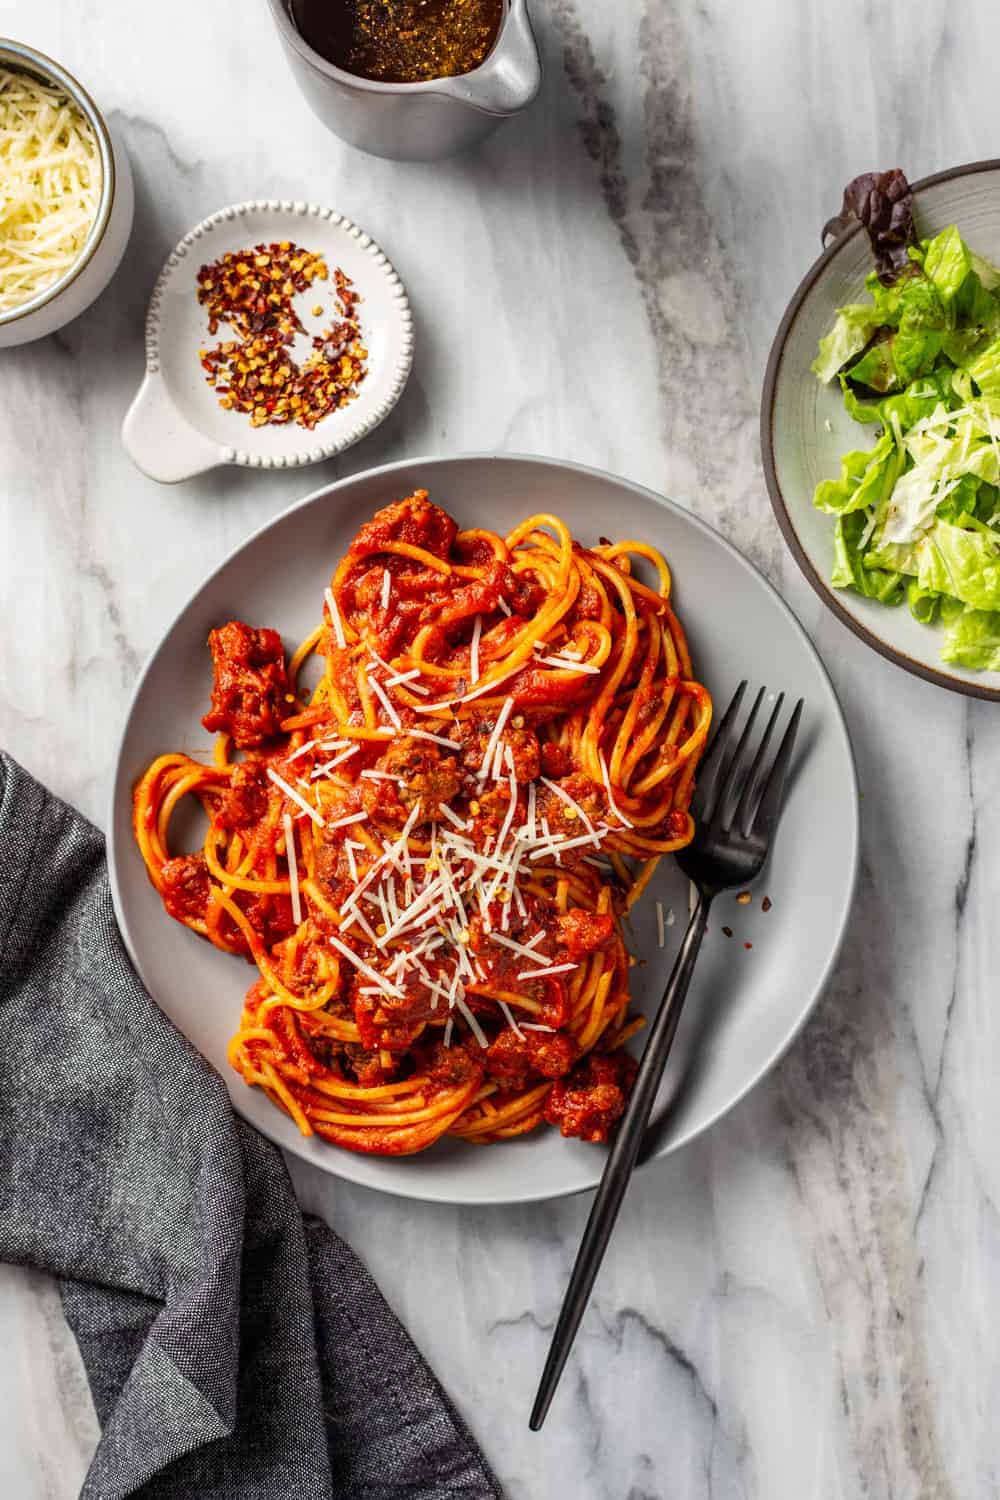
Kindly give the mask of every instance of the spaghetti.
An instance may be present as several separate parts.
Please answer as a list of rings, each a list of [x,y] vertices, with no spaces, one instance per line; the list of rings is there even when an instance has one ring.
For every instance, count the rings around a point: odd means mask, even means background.
[[[149,874],[169,913],[223,950],[250,959],[259,969],[228,1052],[231,1065],[310,1133],[357,1151],[393,1154],[420,1151],[446,1132],[480,1144],[515,1137],[547,1120],[568,1135],[602,1141],[623,1109],[636,1066],[621,1046],[642,1021],[627,1018],[629,959],[619,927],[663,856],[688,844],[694,832],[688,806],[711,715],[710,695],[694,678],[683,631],[671,607],[669,566],[654,548],[634,540],[582,548],[556,515],[532,515],[508,535],[464,530],[420,490],[363,524],[327,589],[323,620],[286,663],[278,633],[233,621],[210,633],[216,678],[205,726],[220,733],[211,765],[174,752],[157,758],[135,788],[133,828]],[[190,793],[209,817],[200,853],[171,856],[170,818]],[[305,693],[302,667],[315,655],[323,664],[319,686]],[[636,577],[636,562],[652,565],[656,588]]]

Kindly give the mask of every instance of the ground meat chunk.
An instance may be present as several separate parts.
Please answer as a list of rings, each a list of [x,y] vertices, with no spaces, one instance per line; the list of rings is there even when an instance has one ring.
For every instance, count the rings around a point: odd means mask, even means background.
[[[583,837],[604,822],[607,816],[607,801],[604,789],[582,773],[574,773],[558,781],[558,785],[576,806],[572,805],[550,788],[543,784],[538,787],[536,809],[539,826],[546,820],[553,835],[561,839],[571,839]],[[596,852],[594,845],[584,843],[562,852],[562,862],[571,868]],[[590,824],[590,830],[577,809],[582,810]]]
[[[211,711],[201,719],[206,730],[230,734],[239,748],[255,748],[280,733],[280,722],[289,708],[289,688],[280,634],[270,629],[255,629],[237,620],[210,632],[209,643],[214,663],[214,679]]]
[[[550,779],[559,779],[568,775],[572,767],[570,752],[563,746],[554,741],[546,741],[541,746],[541,768],[544,774]]]
[[[199,919],[204,920],[210,892],[209,874],[203,853],[177,857],[167,861],[163,866],[161,872],[163,902],[168,913],[177,920]]]
[[[536,733],[528,727],[515,727],[508,718],[502,737],[504,748],[510,750],[517,782],[522,786],[538,778],[541,768],[540,747]],[[481,717],[469,726],[463,726],[464,739],[461,760],[466,771],[480,775],[486,750],[496,722],[495,717]],[[509,773],[505,752],[501,770],[505,778]]]
[[[344,902],[356,883],[345,848],[344,829],[328,829],[319,831],[313,840],[313,877],[318,887],[334,906],[338,907]],[[354,869],[358,870],[358,862],[356,858]]]
[[[486,1054],[486,1072],[507,1089],[522,1089],[533,1078],[558,1078],[568,1073],[576,1057],[576,1048],[572,1038],[564,1034],[553,1034],[538,1032],[527,1032],[520,1036],[510,1027],[499,1034],[491,1044]]]
[[[240,892],[236,899],[264,946],[269,949],[291,935],[296,929],[290,897],[282,893],[253,893],[247,896]]]
[[[265,767],[259,762],[237,763],[234,768],[228,785],[219,793],[214,814],[214,821],[223,828],[230,830],[243,829],[261,820],[266,813],[268,802],[268,784]]]
[[[578,960],[585,955],[608,947],[613,940],[615,931],[613,918],[609,915],[597,914],[578,908],[570,908],[558,921],[560,940],[565,947],[570,960]]]
[[[605,1054],[591,1054],[567,1077],[555,1082],[546,1102],[545,1117],[550,1124],[558,1126],[565,1137],[576,1137],[589,1142],[603,1142],[607,1140],[610,1129],[623,1113],[637,1070],[637,1062],[626,1053],[619,1051]]]
[[[355,991],[353,1001],[355,1019],[362,1045],[371,1050],[385,1049],[390,1052],[407,1052],[422,1029],[423,1022],[396,1018],[384,1009],[382,999],[363,995]]]
[[[396,1064],[393,1059],[387,1069],[384,1065],[381,1051],[370,1050],[356,1043],[346,1043],[343,1047],[343,1058],[345,1067],[362,1087],[376,1087],[390,1080],[396,1071]]]
[[[471,1041],[466,1045],[457,1041],[447,1049],[441,1042],[435,1042],[424,1050],[424,1067],[430,1078],[442,1088],[455,1088],[471,1082],[473,1078],[482,1074],[482,1054],[477,1044]]]
[[[450,803],[461,787],[457,756],[432,744],[417,740],[400,739],[392,743],[377,764],[377,769],[399,779],[399,781],[365,780],[362,792],[362,806],[374,821],[389,827],[401,826],[419,798],[421,806],[417,827],[438,818],[441,803]]]
[[[363,557],[383,551],[389,542],[401,542],[418,547],[443,559],[448,557],[458,530],[456,522],[441,509],[430,501],[426,490],[417,490],[411,496],[383,508],[359,529],[350,550],[354,556]]]

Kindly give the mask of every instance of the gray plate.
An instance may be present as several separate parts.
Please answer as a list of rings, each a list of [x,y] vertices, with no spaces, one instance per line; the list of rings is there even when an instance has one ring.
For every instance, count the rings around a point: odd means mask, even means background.
[[[212,679],[205,637],[214,625],[233,617],[278,627],[290,648],[314,627],[330,575],[357,528],[376,508],[421,486],[465,525],[486,525],[504,532],[533,511],[557,511],[585,543],[604,535],[646,539],[664,550],[675,573],[675,603],[689,634],[696,670],[722,706],[742,676],[806,699],[804,733],[773,860],[746,907],[727,897],[718,901],[658,1108],[654,1152],[661,1156],[692,1139],[732,1107],[781,1056],[808,1016],[833,965],[847,923],[858,859],[858,800],[852,753],[841,711],[825,671],[806,635],[772,588],[737,551],[697,518],[637,485],[570,464],[531,458],[476,456],[452,459],[419,459],[370,471],[315,492],[244,543],[197,592],[175,621],[139,681],[127,719],[114,780],[109,843],[111,882],[118,919],[136,968],[165,1012],[227,1079],[237,1110],[277,1143],[337,1176],[405,1196],[454,1203],[523,1203],[593,1187],[603,1167],[604,1151],[547,1131],[485,1149],[446,1139],[416,1158],[367,1158],[300,1135],[291,1121],[228,1069],[224,1054],[253,975],[250,967],[219,952],[167,917],[145,873],[130,827],[130,789],[152,758],[170,748],[208,755],[210,737],[199,727]],[[644,1010],[657,1002],[687,917],[687,888],[671,861],[663,861],[655,884],[633,918],[634,996]],[[663,951],[656,943],[655,899],[676,916]]]
[[[854,422],[846,412],[837,382],[822,386],[810,370],[820,337],[828,332],[840,305],[867,299],[863,281],[874,265],[867,238],[858,225],[839,238],[816,260],[797,289],[783,317],[770,352],[762,396],[761,441],[765,475],[777,521],[803,573],[827,606],[858,636],[885,657],[914,674],[955,691],[1000,702],[1000,672],[967,670],[940,660],[942,629],[917,623],[905,605],[890,608],[848,590],[836,590],[829,582],[833,553],[834,518],[815,510],[811,500],[818,481],[839,476],[842,453],[873,446],[875,429]],[[914,219],[919,236],[928,237],[955,223],[972,250],[1000,264],[1000,161],[992,160],[958,167],[914,183]]]

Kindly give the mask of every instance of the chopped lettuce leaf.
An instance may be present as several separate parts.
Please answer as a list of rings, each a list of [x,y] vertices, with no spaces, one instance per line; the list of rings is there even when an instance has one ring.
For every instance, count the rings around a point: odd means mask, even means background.
[[[1000,613],[993,611],[965,610],[947,622],[941,656],[942,660],[971,670],[1000,670]],[[942,608],[942,619],[946,613]]]
[[[852,383],[882,394],[898,390],[903,383],[895,364],[893,344],[897,335],[893,334],[873,341],[858,360],[850,366],[846,373]]]
[[[841,461],[841,475],[838,481],[823,481],[817,487],[814,497],[815,508],[834,514],[846,514],[880,502],[883,487],[888,477],[890,489],[895,476],[894,470],[890,475],[895,446],[891,433],[885,433],[872,450],[856,450],[844,455]]]
[[[891,605],[901,603],[904,595],[904,580],[899,573],[866,567],[862,555],[862,541],[869,521],[863,512],[854,511],[837,517],[834,542],[834,563],[830,580],[836,588],[852,588],[863,595]]]
[[[876,401],[866,401],[859,398],[850,384],[849,375],[841,375],[840,379],[846,411],[856,420],[862,423],[880,422],[884,428],[891,428],[895,416],[904,432],[924,416],[930,416],[939,405],[954,407],[959,404],[961,399],[953,389],[952,372],[944,369],[919,377],[910,383],[904,390]]]
[[[924,273],[934,285],[943,303],[947,305],[956,298],[971,270],[971,256],[956,227],[949,226],[927,243],[923,263]]]
[[[1000,547],[977,529],[972,530],[944,521],[937,521],[918,546],[918,582],[921,588],[949,595],[976,609],[985,610],[1000,610]]]
[[[887,171],[866,173],[855,178],[845,187],[840,215],[825,226],[823,234],[840,234],[855,220],[865,226],[879,276],[887,284],[893,282],[906,269],[910,247],[914,241],[912,213],[912,190],[903,172],[897,167]]]
[[[974,359],[967,367],[969,375],[979,388],[982,394],[1000,394],[1000,337],[990,343],[982,352],[978,353]]]
[[[907,585],[907,602],[912,614],[920,623],[929,624],[934,622],[940,605],[942,596],[936,591],[923,588],[916,579],[911,579]]]
[[[918,376],[930,372],[940,353],[949,327],[944,304],[935,286],[924,276],[912,276],[900,283],[901,311],[899,327],[892,341],[892,356],[899,384],[905,385]]]
[[[970,251],[971,266],[982,285],[987,291],[991,291],[1000,286],[1000,270],[990,262],[981,257],[974,251]]]
[[[863,350],[877,329],[880,322],[876,308],[869,304],[851,304],[839,309],[832,331],[820,341],[818,354],[811,367],[822,383],[832,380],[845,365]]]

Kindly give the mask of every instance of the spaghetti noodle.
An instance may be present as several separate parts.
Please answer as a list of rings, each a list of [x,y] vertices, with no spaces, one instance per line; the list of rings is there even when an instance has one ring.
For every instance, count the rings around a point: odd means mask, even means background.
[[[548,1120],[568,1134],[601,1141],[622,1111],[636,1065],[621,1048],[642,1018],[629,1019],[628,957],[619,925],[663,856],[690,842],[692,781],[712,717],[708,692],[693,676],[685,635],[671,607],[669,566],[654,548],[634,540],[582,548],[557,515],[533,515],[504,537],[483,529],[464,530],[419,490],[363,524],[327,589],[323,620],[286,663],[278,633],[233,621],[210,634],[216,676],[206,727],[220,732],[211,765],[174,752],[157,758],[135,788],[133,827],[151,879],[170,914],[225,951],[249,958],[259,969],[228,1052],[232,1066],[293,1118],[301,1130],[357,1151],[394,1154],[420,1151],[446,1132],[480,1144],[515,1137]],[[171,856],[170,818],[190,793],[209,817],[200,853]],[[323,663],[319,685],[306,695],[302,669],[313,655]],[[653,566],[656,588],[636,577],[636,562]]]

